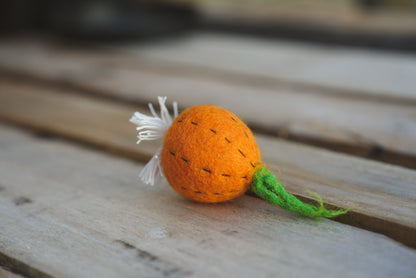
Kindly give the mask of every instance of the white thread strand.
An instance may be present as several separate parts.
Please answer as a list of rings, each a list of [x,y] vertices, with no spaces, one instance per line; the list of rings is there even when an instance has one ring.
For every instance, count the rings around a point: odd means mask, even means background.
[[[153,106],[152,103],[149,103],[148,106],[149,106],[149,110],[150,110],[153,116],[153,117],[158,118],[159,118],[159,117],[155,111]]]
[[[178,106],[177,102],[173,102],[173,120],[165,104],[167,97],[158,97],[158,101],[160,106],[160,117],[156,112],[152,104],[149,102],[149,109],[152,115],[150,116],[139,112],[135,112],[129,121],[137,125],[136,129],[138,132],[137,139],[137,144],[144,140],[154,140],[163,139],[166,133],[173,121],[178,115]],[[163,176],[163,172],[161,164],[161,155],[162,147],[159,147],[156,153],[140,172],[139,177],[144,183],[154,185],[155,181],[160,177]]]
[[[161,165],[161,161],[160,157],[161,155],[162,147],[159,147],[158,151],[156,153],[140,172],[139,177],[145,184],[149,184],[154,185],[155,181],[157,181],[159,177],[163,177],[163,173]]]

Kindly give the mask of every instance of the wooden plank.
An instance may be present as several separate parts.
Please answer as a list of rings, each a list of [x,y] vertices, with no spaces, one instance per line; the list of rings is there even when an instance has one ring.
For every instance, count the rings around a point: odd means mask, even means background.
[[[399,12],[396,8],[388,7],[375,7],[371,8],[357,7],[358,1],[347,1],[326,1],[320,4],[315,1],[280,1],[269,1],[275,4],[255,1],[247,2],[237,1],[233,4],[228,1],[224,1],[219,5],[213,1],[203,1],[210,3],[201,7],[199,12],[202,16],[200,20],[202,26],[207,30],[220,31],[231,34],[241,34],[264,38],[281,38],[307,41],[317,43],[344,45],[379,49],[416,51],[416,22],[415,17],[416,9],[409,7],[403,7]],[[383,6],[387,1],[378,1]],[[362,5],[369,2],[361,1]],[[397,2],[393,0],[389,4]],[[407,4],[411,5],[409,0]],[[340,6],[340,2],[344,4]]]
[[[278,1],[274,0],[266,1],[244,1],[202,0],[191,1],[196,4],[201,14],[208,18],[212,17],[218,20],[233,21],[243,24],[247,22],[262,22],[265,24],[273,25],[273,23],[286,23],[288,29],[292,26],[303,26],[304,29],[310,30],[310,26],[326,30],[338,31],[339,37],[348,32],[354,32],[369,36],[377,34],[391,35],[413,37],[416,29],[416,22],[414,18],[415,11],[414,6],[411,1],[378,1],[377,5],[372,9],[363,7],[363,2],[346,0],[332,1],[328,0],[304,1]]]
[[[179,100],[184,107],[210,103],[223,106],[238,114],[255,129],[285,138],[412,168],[416,168],[416,123],[414,115],[416,104],[403,97],[397,102],[383,101],[342,94],[323,93],[319,90],[311,88],[292,88],[285,86],[265,88],[262,82],[250,85],[231,78],[227,80],[194,72],[179,66],[143,59],[136,60],[129,55],[118,55],[115,51],[82,50],[71,48],[63,48],[40,41],[36,43],[0,45],[0,66],[3,70],[35,79],[72,87],[87,92],[108,96],[114,99],[143,104],[154,100],[157,95],[165,95],[172,99]],[[402,60],[396,68],[398,78],[412,73],[412,61],[408,62],[408,72],[401,76],[406,67]],[[399,90],[407,85],[402,86],[381,74]],[[387,60],[383,58],[380,65],[375,68],[387,68]],[[416,85],[411,77],[407,79],[409,88]],[[379,60],[373,59],[372,67]],[[375,87],[381,83],[375,82]]]
[[[383,51],[369,50],[291,42],[282,40],[264,40],[241,36],[223,35],[212,33],[198,33],[168,43],[130,44],[126,45],[124,49],[127,53],[143,57],[184,64],[209,70],[219,70],[225,73],[238,73],[248,78],[259,77],[261,81],[266,80],[284,81],[322,88],[327,88],[347,94],[360,95],[369,95],[375,97],[392,97],[408,99],[414,102],[416,98],[414,93],[416,70],[416,56],[409,54],[405,54]],[[117,45],[116,50],[122,49]]]
[[[120,154],[125,154],[133,158],[140,159],[146,159],[151,156],[151,152],[137,153],[131,153],[131,149],[135,149],[135,141],[133,140],[137,134],[132,124],[128,121],[131,116],[136,110],[133,106],[128,106],[115,103],[101,102],[100,105],[96,105],[95,100],[87,97],[77,97],[76,95],[54,94],[61,90],[50,90],[40,87],[36,88],[23,85],[18,85],[14,88],[12,84],[1,80],[0,91],[2,98],[0,102],[0,108],[3,119],[23,123],[30,118],[30,126],[48,133],[61,135],[73,139],[79,139],[92,145],[112,150],[116,150]],[[31,107],[28,110],[22,111],[20,105],[27,105]],[[148,146],[152,149],[155,149],[156,143],[148,142]],[[106,118],[99,118],[104,114]]]
[[[1,126],[0,144],[3,150],[0,159],[0,173],[2,189],[0,193],[0,252],[49,275],[57,277],[153,277],[157,276],[176,277],[227,277],[231,276],[248,277],[266,277],[275,275],[292,276],[331,277],[342,272],[344,277],[366,277],[373,274],[379,277],[414,277],[416,252],[379,235],[329,220],[314,221],[269,205],[260,199],[244,196],[230,202],[212,205],[200,204],[185,200],[165,184],[158,184],[152,187],[137,182],[137,173],[142,165],[57,141],[35,138],[18,131]]]
[[[305,192],[310,189],[319,192],[327,204],[339,207],[350,207],[357,204],[347,216],[340,218],[343,222],[370,230],[382,233],[410,246],[416,247],[416,221],[416,195],[414,189],[416,185],[416,172],[402,168],[374,162],[291,143],[257,134],[256,137],[263,154],[263,159],[286,185],[290,192],[305,198],[311,198]],[[136,147],[134,126],[127,122],[135,107],[68,93],[51,88],[20,85],[10,82],[2,81],[0,89],[0,118],[7,121],[43,131],[67,137],[96,146],[143,161],[148,159],[155,151],[158,146],[144,143]]]
[[[56,70],[55,75],[70,80],[75,76],[79,77],[86,73],[92,78],[98,73],[112,72],[111,67],[116,66],[120,61],[142,71],[148,67],[162,69],[168,67],[171,71],[184,72],[193,76],[197,73],[201,76],[238,80],[253,84],[258,87],[280,88],[282,83],[290,87],[317,88],[322,92],[382,98],[416,102],[416,97],[414,93],[416,69],[416,57],[411,54],[396,52],[369,50],[291,42],[282,40],[264,40],[241,36],[224,35],[213,33],[198,33],[167,42],[132,43],[107,46],[101,44],[91,48],[78,48],[50,42],[51,40],[37,40],[26,38],[11,40],[2,40],[0,44],[0,64],[2,68],[50,75]],[[95,70],[95,75],[90,74],[91,69]],[[109,49],[108,53],[102,49]],[[102,63],[97,65],[97,60]]]

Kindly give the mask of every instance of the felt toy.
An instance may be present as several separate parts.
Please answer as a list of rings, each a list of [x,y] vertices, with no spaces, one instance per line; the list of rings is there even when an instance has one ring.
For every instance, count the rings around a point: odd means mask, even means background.
[[[166,97],[159,97],[160,111],[160,117],[155,111],[151,103],[149,106],[152,116],[146,115],[136,111],[130,121],[137,125],[138,141],[164,139],[163,145],[139,174],[143,182],[153,185],[157,178],[164,175],[172,188],[185,197],[199,202],[210,203],[228,201],[245,193],[250,187],[260,197],[270,203],[300,214],[316,218],[323,217],[333,217],[344,213],[348,210],[328,210],[323,206],[323,202],[318,194],[313,193],[319,202],[319,206],[304,203],[286,191],[282,185],[272,173],[262,164],[260,152],[251,130],[234,114],[222,108],[212,105],[195,106],[187,109],[178,115],[177,103],[173,102],[173,120],[165,105]]]

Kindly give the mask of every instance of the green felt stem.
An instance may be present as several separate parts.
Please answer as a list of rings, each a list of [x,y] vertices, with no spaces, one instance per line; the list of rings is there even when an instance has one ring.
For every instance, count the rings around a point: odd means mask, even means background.
[[[312,193],[318,200],[320,206],[315,206],[310,204],[304,203],[291,194],[287,192],[271,171],[269,171],[266,167],[262,166],[257,168],[253,176],[252,190],[259,196],[270,204],[277,205],[287,210],[311,217],[316,218],[326,217],[327,218],[334,217],[346,213],[349,209],[333,210],[329,210],[324,207],[322,199],[317,193]]]

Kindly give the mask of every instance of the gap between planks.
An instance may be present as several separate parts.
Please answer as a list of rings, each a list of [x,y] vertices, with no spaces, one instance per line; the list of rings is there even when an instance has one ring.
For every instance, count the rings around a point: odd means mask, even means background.
[[[333,277],[342,273],[344,277],[414,277],[416,252],[392,241],[383,236],[325,219],[318,221],[271,206],[262,200],[245,196],[222,204],[199,204],[185,199],[174,192],[166,183],[149,186],[135,182],[142,165],[58,141],[46,141],[11,128],[0,126],[0,145],[5,148],[0,157],[0,168],[2,188],[0,195],[0,250],[4,254],[50,276],[59,277],[210,277],[269,277],[278,274],[287,277]],[[14,200],[25,197],[31,201],[18,205]]]
[[[348,215],[337,219],[345,223],[384,234],[411,247],[416,247],[416,225],[414,221],[416,210],[414,189],[416,177],[416,173],[413,171],[304,146],[297,145],[260,135],[255,135],[262,151],[263,159],[285,184],[290,192],[311,201],[311,197],[303,192],[312,189],[320,193],[328,205],[345,208],[356,205]],[[68,138],[97,147],[104,148],[120,155],[145,162],[157,148],[157,144],[147,144],[135,145],[136,132],[134,127],[128,120],[134,111],[135,107],[79,95],[58,93],[56,89],[17,84],[3,81],[0,88],[0,118],[4,121],[33,129]],[[283,174],[278,173],[279,168]]]
[[[41,271],[36,268],[25,263],[15,258],[13,258],[4,253],[0,252],[0,278],[23,278],[27,277],[34,278],[53,278],[52,276],[46,273]]]
[[[36,42],[0,44],[0,69],[5,73],[25,79],[35,80],[70,88],[91,94],[105,96],[119,102],[128,102],[142,104],[155,99],[157,95],[165,95],[172,99],[180,100],[184,107],[210,103],[223,106],[238,114],[258,132],[316,146],[416,169],[416,124],[414,120],[415,103],[409,99],[410,93],[390,92],[377,97],[394,96],[401,100],[400,102],[382,101],[373,101],[377,98],[366,98],[375,90],[380,89],[376,83],[370,90],[351,96],[351,94],[338,94],[332,89],[323,94],[322,86],[310,84],[291,87],[295,82],[281,86],[281,81],[272,81],[279,85],[264,88],[265,78],[273,79],[273,76],[267,76],[262,68],[258,69],[259,73],[238,71],[236,68],[226,69],[208,63],[207,69],[195,74],[195,63],[184,58],[173,59],[172,54],[188,47],[194,52],[193,57],[201,52],[198,40],[192,38],[182,46],[178,43],[171,48],[156,47],[155,53],[145,47],[133,47],[129,50],[125,50],[126,55],[120,54],[124,48],[117,50],[83,50],[65,47],[41,41]],[[402,56],[393,56],[383,60],[378,54],[370,59],[367,66],[377,65],[377,59],[381,59],[381,68],[385,69],[389,61],[395,65],[399,72],[412,68],[412,61],[404,61]],[[351,56],[356,60],[364,54],[338,50],[343,56],[341,62]],[[260,45],[266,54],[276,58],[276,54],[264,45]],[[250,76],[259,79],[250,86],[240,80],[250,80]],[[223,80],[212,80],[209,76],[216,72],[217,76],[224,76]],[[235,41],[226,42],[219,41],[229,48]],[[411,81],[405,78],[406,89],[412,86]],[[314,49],[319,57],[324,57],[322,50]],[[399,91],[400,78],[396,77],[395,85]],[[318,62],[310,58],[305,58],[307,63]]]

